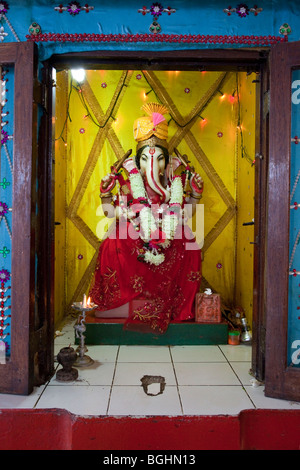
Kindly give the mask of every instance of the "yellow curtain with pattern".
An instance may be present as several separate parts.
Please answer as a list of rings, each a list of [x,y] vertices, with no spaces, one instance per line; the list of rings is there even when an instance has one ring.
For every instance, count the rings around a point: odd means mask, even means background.
[[[253,250],[253,226],[242,226],[254,218],[254,193],[255,89],[253,74],[222,72],[88,70],[84,82],[79,84],[71,78],[70,72],[58,72],[56,79],[55,141],[55,219],[60,224],[55,226],[55,309],[57,322],[69,311],[71,304],[87,293],[95,266],[97,252],[101,239],[111,222],[102,212],[99,196],[100,179],[110,171],[110,166],[124,155],[129,148],[135,153],[136,144],[133,137],[133,121],[142,114],[141,107],[145,102],[155,101],[166,105],[170,112],[166,117],[169,123],[169,150],[174,156],[174,148],[187,155],[191,163],[204,180],[204,193],[200,203],[204,205],[203,288],[211,287],[214,292],[220,293],[224,305],[243,307],[249,320],[252,314]]]

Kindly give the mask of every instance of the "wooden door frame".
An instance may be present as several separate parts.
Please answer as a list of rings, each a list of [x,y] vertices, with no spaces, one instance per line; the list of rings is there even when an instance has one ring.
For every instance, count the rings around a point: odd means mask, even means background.
[[[255,172],[256,184],[256,193],[259,197],[255,204],[255,228],[254,267],[257,271],[254,277],[253,316],[253,340],[252,369],[255,376],[260,380],[264,378],[265,295],[264,287],[265,267],[265,228],[267,175],[268,145],[267,119],[268,113],[263,113],[268,84],[268,62],[269,48],[255,50],[235,49],[198,50],[145,52],[141,51],[94,51],[54,55],[43,64],[50,78],[52,67],[59,71],[74,68],[100,69],[159,70],[185,70],[208,71],[256,71],[259,75],[257,90],[257,107],[260,117],[257,121],[256,130],[256,151],[257,155]],[[49,167],[51,166],[52,158],[50,151],[49,156]]]
[[[47,132],[44,94],[42,85],[38,80],[38,52],[36,44],[32,42],[1,43],[0,63],[6,66],[13,66],[14,86],[12,91],[14,95],[13,132],[13,194],[12,213],[11,308],[11,353],[5,364],[0,364],[0,393],[27,395],[33,391],[34,386],[44,384],[54,373],[53,319],[51,315],[48,267],[51,262],[49,248],[51,244],[48,234],[49,218],[47,214],[48,199],[47,174],[48,155],[46,159],[44,152],[48,145],[42,145],[47,139]],[[41,124],[38,129],[38,118]]]
[[[35,292],[34,279],[34,256],[30,256],[34,249],[35,239],[32,223],[32,207],[35,203],[35,198],[32,186],[35,176],[32,170],[34,128],[33,123],[34,118],[33,97],[34,57],[33,45],[28,43],[11,43],[1,45],[1,63],[14,66],[14,127],[13,150],[13,197],[12,220],[12,250],[11,273],[12,284],[11,295],[11,355],[6,364],[0,364],[0,392],[5,393],[28,394],[33,389],[33,367],[34,362],[33,351],[29,346],[34,322],[34,298],[31,294]]]
[[[272,48],[270,56],[270,135],[268,200],[267,213],[267,237],[268,241],[266,255],[266,303],[268,311],[266,327],[266,359],[265,394],[270,397],[299,401],[300,393],[299,381],[300,377],[300,370],[287,363],[288,294],[289,290],[289,253],[290,181],[291,143],[291,73],[293,68],[300,68],[300,42],[294,43],[285,43],[280,46],[276,45]]]
[[[11,352],[9,360],[4,364],[0,364],[0,392],[5,393],[27,394],[32,391],[34,379],[34,351],[30,346],[32,339],[34,320],[34,297],[35,287],[34,268],[35,256],[29,256],[34,253],[35,239],[34,223],[32,209],[35,205],[36,200],[34,188],[35,174],[33,162],[37,156],[33,154],[33,143],[35,136],[35,129],[33,125],[36,110],[33,105],[33,81],[35,73],[34,53],[35,45],[28,43],[9,43],[1,45],[1,65],[14,66],[14,117],[13,152],[13,180],[12,235],[12,246],[11,277],[12,281],[11,298]]]

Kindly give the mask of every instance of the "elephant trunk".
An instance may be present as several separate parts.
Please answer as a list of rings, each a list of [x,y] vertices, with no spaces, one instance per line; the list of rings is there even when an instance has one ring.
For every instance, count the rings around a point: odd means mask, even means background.
[[[162,200],[162,202],[168,202],[170,195],[169,191],[166,190],[162,185],[160,181],[160,169],[158,164],[158,160],[152,156],[148,160],[147,164],[146,173],[147,181],[152,190],[161,196]]]

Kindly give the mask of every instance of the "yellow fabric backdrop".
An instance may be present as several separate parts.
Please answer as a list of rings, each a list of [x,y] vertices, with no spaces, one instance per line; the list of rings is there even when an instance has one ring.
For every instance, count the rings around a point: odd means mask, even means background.
[[[133,71],[89,70],[83,83],[79,86],[66,71],[57,73],[55,127],[56,146],[55,157],[56,164],[55,179],[55,219],[62,223],[56,227],[55,294],[56,319],[69,312],[71,303],[82,298],[83,294],[88,292],[103,228],[108,227],[108,220],[103,216],[99,196],[99,186],[101,178],[110,171],[110,166],[131,148],[134,155],[136,144],[133,137],[133,121],[141,115],[141,106],[146,102],[155,101],[163,103],[169,110],[169,146],[172,154],[175,146],[183,154],[187,154],[192,164],[204,180],[204,193],[201,202],[204,206],[203,288],[208,287],[221,294],[224,304],[229,306],[240,305],[246,310],[247,317],[251,320],[252,308],[252,264],[252,227],[243,227],[242,223],[252,220],[254,207],[254,167],[250,164],[254,156],[255,121],[255,88],[252,75],[220,72]],[[236,126],[242,122],[242,130]]]

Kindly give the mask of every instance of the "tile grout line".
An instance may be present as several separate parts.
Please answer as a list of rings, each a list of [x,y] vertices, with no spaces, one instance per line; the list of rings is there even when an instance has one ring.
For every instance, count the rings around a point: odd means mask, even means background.
[[[257,408],[255,404],[246,390],[244,385],[240,379],[238,375],[235,371],[231,363],[228,359],[225,354],[219,346],[218,346],[220,350],[226,359],[227,362],[240,383],[242,388],[247,396],[254,407],[255,409]],[[238,362],[248,362],[246,361],[235,361]]]
[[[106,411],[106,415],[108,415],[108,411],[109,411],[111,397],[114,381],[116,370],[118,362],[118,360],[120,349],[120,345],[118,345],[118,348],[115,361],[115,365],[111,383],[109,396],[108,399],[107,407]]]
[[[39,401],[46,390],[46,389],[49,385],[51,380],[52,380],[52,378],[55,374],[59,366],[59,364],[58,363],[54,369],[54,373],[52,377],[50,378],[49,379],[44,386],[44,387],[41,393],[38,397],[32,408],[35,409]]]
[[[178,382],[175,368],[175,364],[174,364],[172,355],[171,351],[170,346],[168,346],[170,355],[171,363],[173,368],[176,384],[178,396],[180,404],[181,410],[182,415],[184,415],[184,413],[183,406],[179,389],[179,385]]]

